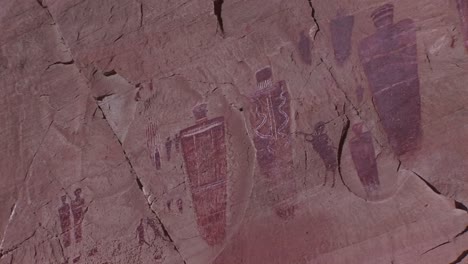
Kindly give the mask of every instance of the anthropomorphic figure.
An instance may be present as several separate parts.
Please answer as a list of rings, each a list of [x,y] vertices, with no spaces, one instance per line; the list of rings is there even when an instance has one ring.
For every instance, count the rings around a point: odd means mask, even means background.
[[[395,24],[393,20],[394,8],[393,4],[386,4],[373,11],[372,16],[377,32],[361,41],[359,48],[359,55],[373,98],[374,103],[382,125],[387,135],[389,144],[396,155],[400,156],[418,147],[421,135],[421,111],[420,84],[418,74],[418,67],[415,23],[410,19],[404,19]]]
[[[70,246],[71,244],[71,236],[70,232],[71,226],[71,215],[70,206],[67,202],[67,197],[68,196],[64,195],[61,198],[62,204],[60,208],[58,209],[61,228],[63,244],[65,248]]]
[[[200,104],[194,107],[193,112],[196,120],[196,124],[180,131],[180,141],[194,207],[197,218],[197,224],[202,238],[210,245],[218,244],[224,240],[226,233],[227,173],[227,155],[225,139],[225,122],[223,117],[219,117],[208,119],[207,114],[207,104]]]

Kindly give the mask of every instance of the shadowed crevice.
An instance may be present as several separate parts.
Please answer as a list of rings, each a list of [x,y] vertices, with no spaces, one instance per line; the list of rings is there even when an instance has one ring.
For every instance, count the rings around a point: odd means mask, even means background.
[[[437,194],[442,195],[440,191],[434,186],[425,179],[420,175],[414,171],[412,171],[415,175],[421,179],[431,190]]]
[[[317,27],[317,29],[314,34],[313,38],[314,40],[320,30],[320,26],[316,18],[315,8],[313,7],[312,2],[311,0],[307,0],[308,2],[308,4],[311,10],[311,17],[316,25]]]
[[[53,66],[58,65],[70,65],[74,64],[74,60],[72,59],[73,60],[65,61],[58,61],[51,64],[47,66],[45,70],[47,70]]]
[[[454,264],[463,263],[461,262],[467,255],[468,257],[468,250],[465,250],[459,257],[452,262],[448,263],[450,264]]]
[[[455,209],[456,208],[460,210],[463,210],[467,212],[468,212],[468,209],[466,205],[456,200],[454,201],[455,205]]]
[[[217,19],[218,25],[222,34],[224,34],[224,27],[222,15],[222,6],[224,2],[224,0],[215,0],[213,1],[214,7],[214,14],[216,15]]]
[[[348,117],[346,117],[346,120],[344,125],[342,131],[338,147],[337,154],[338,171],[340,176],[341,180],[348,190],[351,192],[351,190],[346,184],[343,178],[342,172],[341,165],[342,158],[344,145],[347,137],[350,126],[350,121]]]

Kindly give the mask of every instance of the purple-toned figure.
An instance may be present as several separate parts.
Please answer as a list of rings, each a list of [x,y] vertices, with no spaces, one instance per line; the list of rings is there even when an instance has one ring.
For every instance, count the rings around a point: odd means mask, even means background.
[[[76,243],[77,243],[81,242],[82,238],[82,222],[84,218],[84,199],[80,196],[82,191],[80,187],[74,191],[75,197],[75,199],[71,201],[71,210],[73,215],[75,234],[75,239]]]
[[[298,48],[301,60],[306,64],[310,66],[312,62],[312,58],[310,44],[310,39],[308,35],[307,36],[303,30],[300,34],[300,38],[298,44]]]
[[[377,111],[391,147],[396,155],[401,155],[417,148],[421,137],[421,113],[420,86],[418,74],[416,34],[414,22],[410,19],[401,20],[394,25],[393,18],[393,12],[394,8],[392,4],[386,4],[373,11],[372,16],[377,32],[361,41],[359,48],[360,59],[364,69]]]
[[[324,164],[327,171],[334,173],[338,166],[337,155],[335,149],[332,144],[329,136],[325,132],[325,122],[318,122],[315,126],[313,135],[306,135],[306,141],[311,142],[314,150],[318,153]],[[327,177],[325,177],[324,186],[326,183]],[[333,177],[333,185],[335,180]]]
[[[375,156],[375,152],[373,144],[373,140],[372,135],[370,131],[363,131],[364,125],[363,123],[359,123],[352,126],[352,130],[354,135],[349,142],[349,145],[352,159],[356,169],[358,176],[366,191],[366,192],[370,192],[374,190],[379,186],[379,182],[378,171]]]
[[[67,196],[65,195],[61,197],[62,205],[58,210],[59,214],[60,223],[62,232],[62,237],[63,243],[65,248],[70,246],[71,244],[71,236],[70,232],[71,224],[71,215],[70,206],[67,202]]]
[[[226,192],[227,172],[227,157],[225,139],[225,122],[223,117],[218,117],[211,119],[207,118],[207,104],[201,104],[194,107],[193,112],[196,119],[196,125],[192,126],[180,131],[181,146],[190,188],[200,234],[205,241],[210,245],[218,244],[224,240],[226,232],[226,212],[227,196]]]
[[[347,60],[351,53],[351,40],[354,23],[354,16],[351,15],[347,16],[343,16],[339,13],[338,16],[330,22],[330,28],[333,48],[334,48],[335,59],[339,64],[343,64]]]
[[[169,136],[166,140],[165,144],[166,150],[166,156],[168,161],[170,161],[171,157],[172,143],[172,141]]]
[[[468,50],[468,1],[466,0],[457,0],[457,7],[459,14],[461,22],[461,27],[464,40],[464,45],[467,52]]]
[[[296,188],[292,171],[293,164],[292,157],[292,150],[290,132],[290,96],[288,92],[284,81],[272,83],[272,71],[270,66],[261,70],[256,73],[257,85],[257,91],[250,97],[253,108],[253,112],[250,117],[250,121],[254,131],[254,143],[256,151],[256,156],[260,171],[264,177],[264,181],[268,199],[279,217],[286,219],[293,217],[296,209],[295,201]]]

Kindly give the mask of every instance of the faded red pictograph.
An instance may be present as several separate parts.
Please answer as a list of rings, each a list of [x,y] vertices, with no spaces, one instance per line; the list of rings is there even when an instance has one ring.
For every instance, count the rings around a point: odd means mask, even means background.
[[[338,167],[337,154],[334,147],[333,147],[331,139],[325,131],[325,123],[321,121],[321,122],[316,123],[314,129],[314,133],[306,136],[306,141],[312,143],[313,148],[319,155],[325,166],[326,170],[330,172],[335,173]],[[327,177],[325,177],[324,186],[327,181]],[[333,176],[333,186],[335,182],[335,178]]]
[[[88,256],[88,257],[92,257],[96,255],[98,253],[98,249],[99,248],[96,247],[92,248],[90,251],[89,249]]]
[[[297,45],[301,60],[306,64],[309,65],[311,65],[312,61],[311,46],[311,42],[309,36],[303,31],[302,30],[299,37],[299,41]]]
[[[461,24],[461,28],[464,41],[464,45],[467,52],[468,50],[468,1],[466,0],[457,0],[457,8],[459,13]]]
[[[59,214],[60,226],[61,224],[62,238],[63,244],[65,248],[70,246],[71,244],[71,232],[70,234],[71,226],[71,211],[70,206],[67,202],[67,196],[65,195],[61,197],[62,205],[58,210]]]
[[[71,210],[73,215],[74,225],[75,236],[75,240],[77,243],[81,242],[82,238],[82,224],[84,217],[85,212],[84,207],[84,200],[81,196],[81,188],[79,188],[74,191],[75,197],[75,199],[71,201]]]
[[[169,162],[171,158],[172,145],[172,141],[170,137],[169,136],[166,140],[165,144],[166,152],[166,157]]]
[[[145,218],[140,220],[140,222],[136,230],[137,232],[138,242],[139,246],[147,245],[149,247],[154,249],[153,256],[154,260],[161,260],[163,256],[163,253],[158,242],[160,239],[164,239],[158,227],[157,223],[153,219],[149,218]],[[146,231],[149,228],[151,232],[147,235]]]
[[[183,203],[182,199],[178,199],[176,202],[179,213],[183,213]]]
[[[372,135],[370,131],[364,131],[365,127],[363,123],[359,123],[352,126],[353,136],[349,142],[349,146],[351,154],[352,159],[354,164],[359,178],[365,189],[368,193],[373,191],[377,189],[379,185],[379,179],[374,147]]]
[[[85,200],[81,196],[82,188],[78,188],[74,191],[75,197],[71,202],[72,203],[67,203],[67,196],[65,195],[61,197],[62,205],[58,210],[60,223],[62,232],[62,240],[65,248],[71,246],[71,233],[74,229],[73,235],[74,233],[75,241],[76,243],[80,243],[82,239],[82,224],[86,211],[84,207]],[[73,216],[73,225],[72,227],[71,220]]]
[[[150,123],[147,128],[146,132],[147,140],[147,146],[150,156],[150,158],[153,164],[157,170],[161,170],[161,157],[157,140],[157,128],[155,124],[154,123]]]
[[[354,16],[349,15],[345,16],[338,14],[338,16],[330,22],[330,27],[333,49],[334,49],[335,59],[339,64],[343,64],[347,60],[351,53],[351,40],[354,23]]]
[[[156,239],[162,237],[160,232],[155,221],[154,220],[150,218],[145,218],[147,219],[141,219],[136,231],[137,231],[137,233],[139,245],[147,244],[148,245],[152,243],[149,243]],[[149,227],[152,231],[151,241],[147,241],[145,237],[145,230]]]
[[[199,104],[192,110],[196,119],[196,125],[187,128],[180,131],[181,146],[190,188],[199,231],[204,240],[210,245],[218,244],[224,240],[226,233],[226,211],[227,195],[226,191],[227,175],[227,157],[225,139],[225,122],[223,117],[218,117],[211,119],[207,118],[207,104]]]
[[[361,41],[359,48],[359,54],[373,97],[374,103],[384,129],[387,135],[390,146],[397,155],[401,155],[417,148],[421,137],[421,111],[420,86],[418,74],[416,35],[415,25],[412,19],[401,20],[394,25],[393,19],[394,5],[386,4],[373,11],[372,16],[377,32]]]
[[[270,67],[266,67],[256,73],[257,89],[255,93],[250,97],[253,111],[250,116],[250,120],[254,133],[254,142],[257,160],[261,174],[264,176],[264,181],[268,199],[271,204],[275,209],[277,215],[284,219],[290,218],[294,216],[296,207],[294,199],[295,199],[296,188],[292,172],[293,161],[292,160],[292,151],[290,129],[290,96],[284,81],[280,81],[276,83],[272,83],[272,71]]]
[[[178,198],[175,202],[177,208],[176,208],[179,213],[182,213],[183,211],[183,203],[182,199]],[[175,200],[171,199],[167,201],[166,204],[168,211],[173,212],[174,212],[174,201]]]

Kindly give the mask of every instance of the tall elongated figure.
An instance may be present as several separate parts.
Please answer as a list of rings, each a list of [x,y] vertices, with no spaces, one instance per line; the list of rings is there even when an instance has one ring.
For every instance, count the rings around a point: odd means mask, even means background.
[[[377,111],[391,147],[397,156],[417,148],[421,135],[421,113],[420,86],[418,74],[416,37],[415,23],[410,19],[404,19],[395,24],[393,20],[394,5],[386,4],[373,11],[372,16],[377,32],[361,41],[359,48],[360,59],[364,69]]]
[[[218,244],[224,240],[226,232],[226,200],[227,162],[225,138],[225,122],[223,117],[208,119],[206,104],[201,104],[196,106],[193,110],[196,121],[195,125],[180,131],[180,137],[185,165],[191,191],[194,208],[196,214],[199,231],[204,240],[210,245]]]
[[[276,213],[279,217],[287,219],[293,216],[295,210],[294,199],[296,191],[292,170],[293,163],[292,158],[292,151],[290,133],[290,96],[288,92],[284,81],[280,81],[276,83],[272,82],[272,69],[268,67],[261,70],[256,73],[257,85],[257,89],[251,98],[252,106],[252,112],[250,118],[254,133],[254,143],[256,151],[256,156],[260,171],[264,177],[263,181],[264,185],[263,188],[267,192],[266,196],[270,203],[275,209]]]
[[[349,142],[350,150],[353,162],[355,166],[357,174],[367,194],[370,194],[378,188],[380,183],[379,182],[378,170],[376,161],[372,135],[370,131],[365,130],[365,127],[363,123],[359,123],[352,126],[352,130],[354,135]]]
[[[457,7],[459,14],[461,22],[461,29],[464,41],[464,45],[466,50],[468,51],[468,0],[457,0]]]

